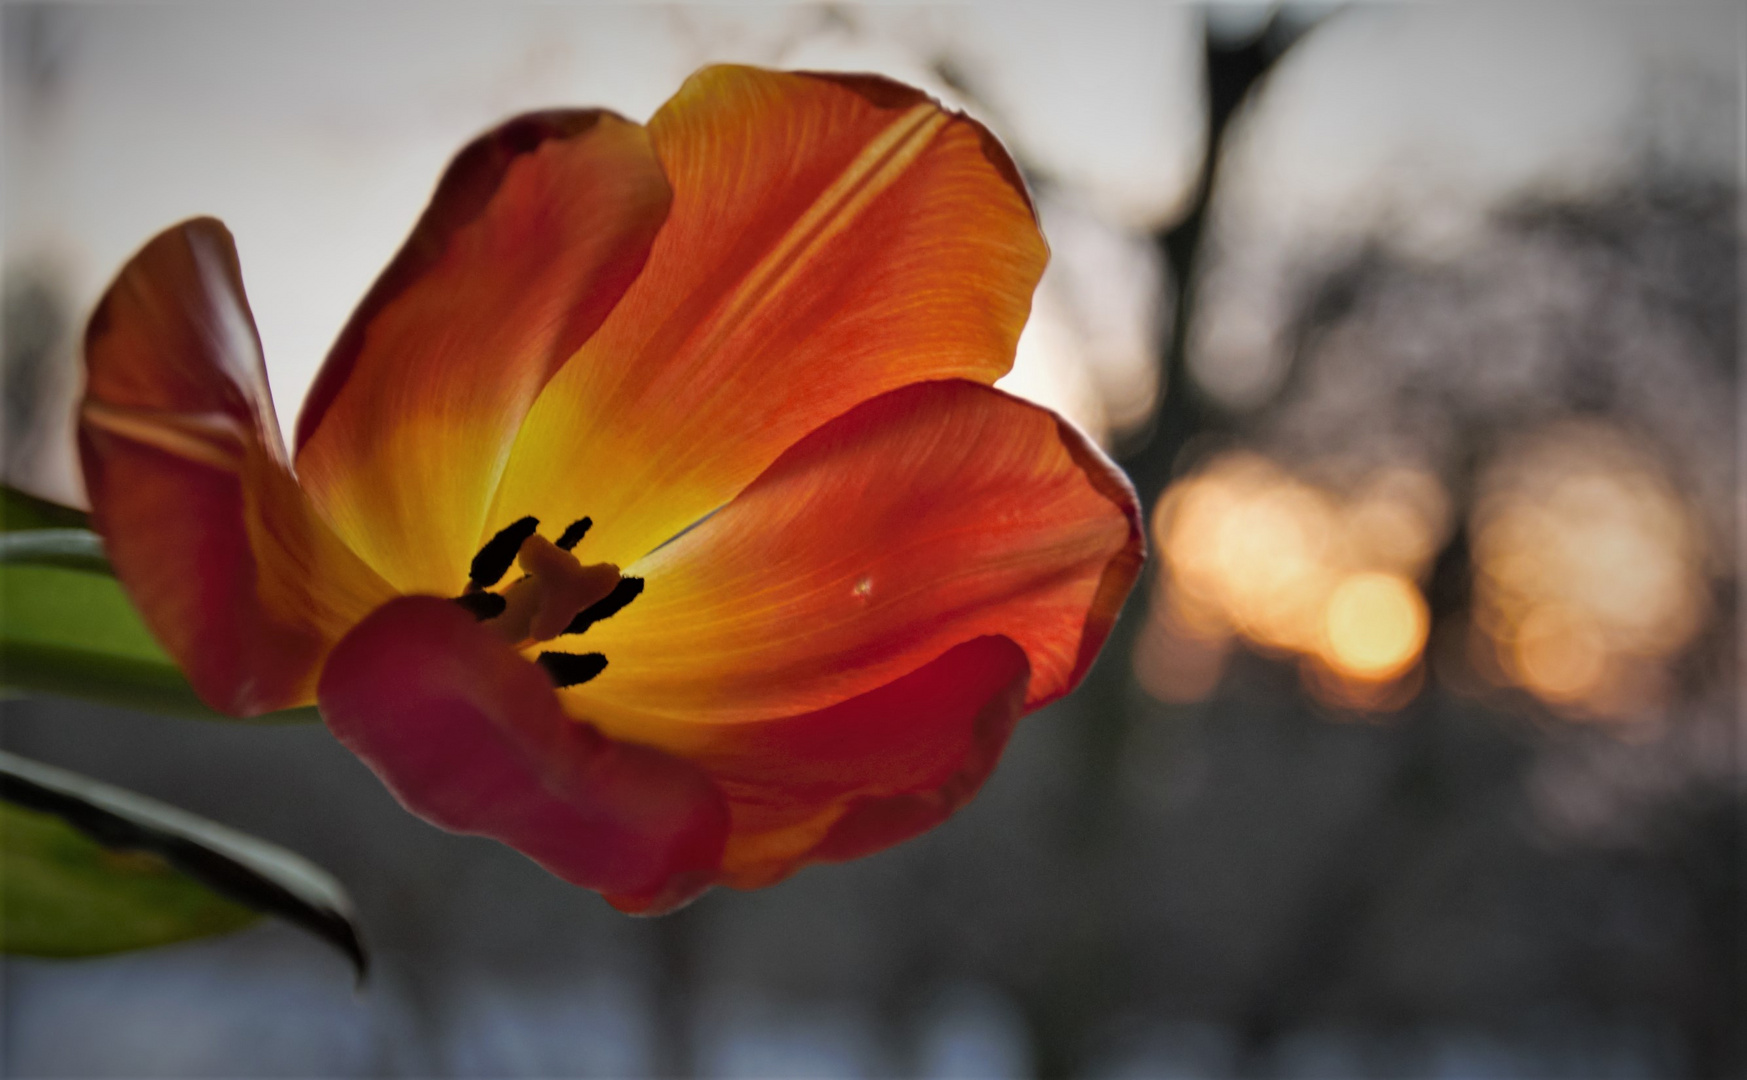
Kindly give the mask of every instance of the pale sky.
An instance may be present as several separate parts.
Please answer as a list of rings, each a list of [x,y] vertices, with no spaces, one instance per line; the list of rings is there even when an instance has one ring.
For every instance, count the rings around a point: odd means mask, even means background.
[[[29,262],[48,266],[70,292],[79,320],[126,257],[158,230],[196,213],[222,217],[236,236],[282,422],[287,426],[336,330],[409,229],[448,157],[472,135],[515,111],[558,104],[605,105],[642,120],[701,62],[732,59],[776,66],[881,70],[917,82],[984,117],[1037,175],[1059,221],[1058,261],[1022,358],[1019,386],[1095,430],[1150,393],[1143,369],[1160,321],[1145,300],[1159,273],[1144,231],[1176,213],[1201,148],[1196,9],[1159,3],[762,6],[285,3],[49,6],[44,20],[17,4],[4,8],[4,257],[8,270]],[[1715,71],[1732,89],[1741,23],[1731,7],[1630,8],[1446,5],[1354,7],[1313,33],[1285,63],[1233,156],[1219,210],[1233,246],[1278,255],[1317,231],[1402,221],[1434,238],[1460,232],[1470,210],[1521,187],[1599,183],[1617,166],[1649,80],[1669,72]],[[72,473],[70,457],[38,486],[66,492]],[[976,99],[966,103],[936,76],[943,65]],[[33,70],[47,70],[46,91],[32,90]],[[1256,298],[1248,317],[1266,318],[1266,297]]]

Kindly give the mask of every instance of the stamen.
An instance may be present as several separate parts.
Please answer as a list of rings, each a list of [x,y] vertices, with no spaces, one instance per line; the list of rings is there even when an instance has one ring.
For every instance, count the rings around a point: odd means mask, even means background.
[[[490,592],[480,591],[467,593],[452,599],[453,601],[475,616],[478,621],[485,621],[501,615],[507,607],[507,602],[504,596]]]
[[[584,538],[592,525],[592,518],[585,516],[567,526],[555,545],[562,550],[571,551]]]
[[[644,588],[644,579],[624,576],[609,594],[577,614],[561,633],[568,634],[582,633],[595,623],[616,614],[640,595]]]
[[[485,544],[471,562],[469,576],[473,584],[481,588],[488,588],[496,584],[509,569],[524,541],[534,534],[538,526],[538,519],[528,515],[508,525]]]
[[[564,688],[585,683],[599,675],[607,666],[606,658],[600,653],[579,654],[548,651],[539,654],[536,661],[549,675],[557,687]]]

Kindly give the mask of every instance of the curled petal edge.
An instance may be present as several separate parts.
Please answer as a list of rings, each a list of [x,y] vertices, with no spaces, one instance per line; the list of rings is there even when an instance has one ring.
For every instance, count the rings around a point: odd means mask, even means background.
[[[963,642],[916,670],[875,689],[822,709],[767,721],[713,725],[682,754],[710,775],[727,797],[733,824],[723,858],[721,882],[739,890],[766,887],[811,863],[844,861],[882,850],[933,828],[970,801],[993,769],[1022,712],[1030,668],[1025,651],[1008,637],[993,634]]]
[[[1074,666],[1061,691],[1028,703],[1027,712],[1060,699],[1078,686],[1099,654],[1140,574],[1148,553],[1145,525],[1137,493],[1127,475],[1107,457],[1092,440],[1066,419],[1055,415],[1060,440],[1091,485],[1122,512],[1128,525],[1128,536],[1122,548],[1105,566],[1088,612]]]
[[[1007,653],[994,661],[1013,665],[1004,683],[970,719],[970,747],[960,766],[935,788],[886,795],[863,796],[853,801],[810,855],[811,862],[844,862],[877,852],[934,828],[971,801],[994,769],[1024,709],[1024,693],[1030,670],[1023,651],[1008,638],[991,636],[959,647]]]

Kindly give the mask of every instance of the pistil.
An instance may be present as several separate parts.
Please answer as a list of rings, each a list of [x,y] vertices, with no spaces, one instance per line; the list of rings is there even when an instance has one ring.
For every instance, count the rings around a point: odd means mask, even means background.
[[[582,564],[570,551],[584,538],[592,523],[586,516],[566,527],[556,544],[537,534],[538,520],[530,516],[519,519],[493,536],[471,562],[467,592],[454,599],[507,643],[520,650],[564,635],[581,633],[595,623],[622,610],[642,592],[644,584],[641,578],[624,578],[613,563]],[[541,651],[535,659],[560,689],[592,680],[608,666],[604,654]],[[524,574],[501,592],[490,591],[513,565],[519,565]]]
[[[618,567],[608,562],[583,566],[575,556],[535,533],[522,542],[516,561],[526,574],[504,590],[505,610],[490,622],[491,628],[512,645],[521,646],[558,637],[579,613],[610,595],[621,580]]]

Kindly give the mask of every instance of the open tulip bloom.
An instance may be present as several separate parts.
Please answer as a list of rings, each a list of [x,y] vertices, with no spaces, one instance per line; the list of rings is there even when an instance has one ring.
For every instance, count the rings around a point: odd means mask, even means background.
[[[643,127],[601,110],[546,111],[514,118],[461,150],[405,244],[342,330],[299,415],[294,456],[284,451],[231,235],[215,219],[190,220],[156,237],[125,266],[91,317],[79,438],[94,523],[129,596],[205,702],[239,717],[310,703],[411,811],[446,829],[495,837],[628,912],[665,911],[715,884],[758,888],[810,862],[856,858],[930,829],[968,800],[991,770],[1018,716],[1068,693],[1088,670],[1137,574],[1144,548],[1136,501],[1123,475],[1066,421],[989,386],[1008,369],[1047,251],[1017,169],[985,128],[884,78],[703,69]]]

